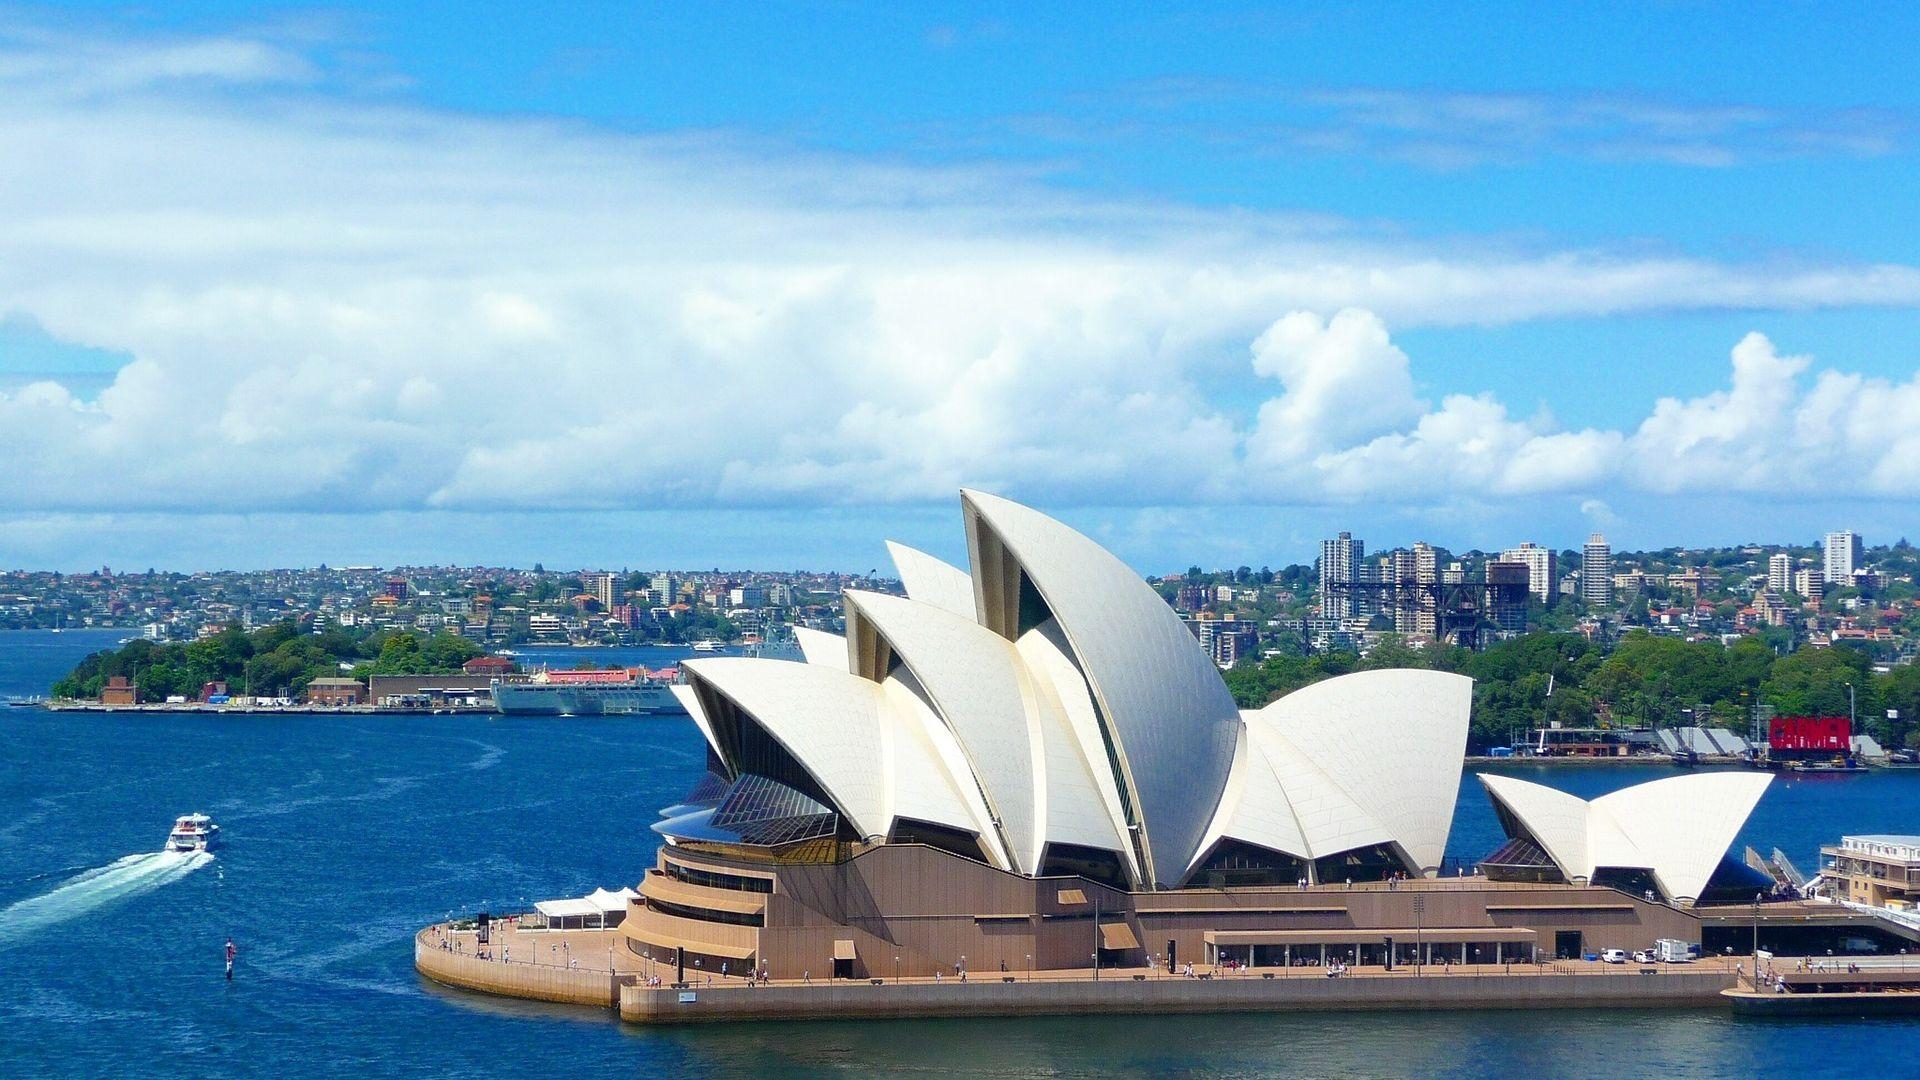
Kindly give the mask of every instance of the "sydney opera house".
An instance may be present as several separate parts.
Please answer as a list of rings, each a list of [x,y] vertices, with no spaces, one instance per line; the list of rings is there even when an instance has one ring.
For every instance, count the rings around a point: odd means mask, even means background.
[[[1484,780],[1509,841],[1468,874],[1444,864],[1461,776],[1473,687],[1466,677],[1426,670],[1376,670],[1326,680],[1255,710],[1242,710],[1179,616],[1130,568],[1089,538],[1024,505],[969,490],[961,499],[970,571],[896,544],[891,549],[906,595],[847,592],[844,636],[802,631],[803,661],[728,657],[687,661],[680,696],[707,743],[706,775],[652,827],[665,840],[620,930],[633,953],[785,978],[858,978],[1239,960],[1256,965],[1515,961],[1701,935],[1693,905],[1720,889],[1750,899],[1753,882],[1723,858],[1767,778],[1715,773],[1647,784],[1591,802],[1500,776]]]

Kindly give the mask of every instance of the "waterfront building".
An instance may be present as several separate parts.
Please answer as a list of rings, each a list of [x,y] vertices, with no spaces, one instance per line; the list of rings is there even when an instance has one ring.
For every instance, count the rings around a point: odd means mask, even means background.
[[[1821,851],[1821,874],[1833,883],[1830,894],[1839,899],[1872,906],[1911,910],[1920,904],[1920,835],[1862,835],[1843,837],[1840,844],[1822,846]]]
[[[1352,594],[1341,590],[1339,586],[1361,580],[1361,566],[1364,559],[1364,542],[1343,531],[1335,538],[1321,541],[1319,577],[1322,614],[1326,617],[1343,620],[1358,615],[1358,606]]]
[[[1555,552],[1528,541],[1502,552],[1499,557],[1500,562],[1524,564],[1527,568],[1529,593],[1544,603],[1552,600],[1558,588],[1558,560]]]
[[[415,676],[369,676],[366,698],[374,705],[389,708],[414,708],[487,705],[491,703],[491,687],[493,676],[462,674]]]
[[[366,685],[356,679],[343,677],[323,677],[314,679],[309,683],[306,693],[307,703],[319,706],[348,706],[364,704],[368,701]]]
[[[906,596],[847,590],[845,637],[797,627],[802,661],[718,657],[687,661],[678,694],[707,743],[707,775],[653,827],[665,840],[620,931],[630,952],[651,960],[863,978],[969,968],[1010,972],[1190,960],[1280,965],[1342,956],[1361,963],[1525,959],[1699,935],[1698,920],[1663,901],[1684,893],[1694,864],[1684,861],[1654,899],[1588,881],[1551,886],[1486,878],[1422,882],[1439,875],[1460,780],[1472,681],[1435,670],[1376,670],[1327,679],[1255,710],[1238,710],[1194,632],[1133,571],[1089,539],[1032,509],[972,491],[961,498],[971,571],[890,544]],[[1724,843],[1717,831],[1691,842],[1688,852]]]
[[[1853,584],[1853,575],[1864,560],[1864,547],[1862,539],[1859,535],[1850,531],[1838,531],[1827,533],[1823,540],[1823,581],[1827,584],[1845,587]]]
[[[116,675],[109,677],[101,693],[101,702],[105,705],[135,705],[140,703],[140,693],[135,683],[128,676]]]
[[[1614,585],[1611,566],[1611,549],[1604,536],[1597,532],[1590,535],[1583,548],[1580,576],[1581,599],[1590,607],[1605,607],[1612,604],[1614,596]]]
[[[1792,591],[1793,559],[1788,553],[1773,553],[1768,562],[1767,589],[1775,593],[1782,594]]]

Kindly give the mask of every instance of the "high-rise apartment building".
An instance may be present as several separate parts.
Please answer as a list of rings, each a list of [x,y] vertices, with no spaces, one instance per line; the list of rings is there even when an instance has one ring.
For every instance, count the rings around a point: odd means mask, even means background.
[[[1768,562],[1767,589],[1775,593],[1784,594],[1792,590],[1793,560],[1788,553],[1776,553],[1770,557]]]
[[[1817,601],[1823,597],[1825,588],[1823,575],[1820,571],[1810,568],[1798,569],[1793,576],[1794,587],[1792,591],[1804,599]]]
[[[1418,604],[1413,598],[1417,595],[1418,565],[1415,553],[1408,550],[1397,550],[1381,560],[1382,571],[1386,580],[1396,583],[1398,587],[1392,595],[1394,599],[1390,613],[1394,631],[1403,634],[1417,633]]]
[[[1427,591],[1424,587],[1439,583],[1442,577],[1436,550],[1426,542],[1416,542],[1413,551],[1416,580],[1423,589],[1416,591],[1411,598],[1415,608],[1412,617],[1412,633],[1432,637],[1437,634],[1438,628],[1435,608],[1431,603],[1423,602],[1427,597]]]
[[[1524,564],[1528,570],[1528,592],[1543,602],[1550,602],[1558,589],[1558,560],[1555,552],[1530,542],[1523,542],[1517,547],[1508,549],[1500,554],[1499,562]]]
[[[614,589],[615,575],[607,572],[588,572],[581,575],[584,593],[593,597],[599,604],[602,611],[610,611],[614,605]]]
[[[676,601],[677,583],[671,574],[664,572],[652,574],[648,590],[654,604],[662,606],[671,605]]]
[[[1590,535],[1583,548],[1580,580],[1582,600],[1591,607],[1609,606],[1613,601],[1614,593],[1612,574],[1610,546],[1603,535],[1597,532]]]
[[[1364,555],[1364,543],[1347,532],[1340,532],[1336,538],[1323,540],[1321,544],[1320,569],[1320,592],[1323,617],[1345,619],[1359,615],[1359,606],[1352,595],[1338,590],[1336,586],[1361,580],[1360,568]]]
[[[1861,537],[1849,530],[1827,533],[1824,539],[1823,581],[1828,584],[1851,585],[1855,570],[1864,562],[1864,546]]]

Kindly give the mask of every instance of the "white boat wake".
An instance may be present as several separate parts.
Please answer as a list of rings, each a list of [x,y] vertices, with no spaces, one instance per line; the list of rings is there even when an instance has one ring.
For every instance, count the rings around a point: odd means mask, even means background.
[[[179,879],[214,860],[213,854],[203,851],[182,852],[166,851],[127,856],[106,866],[84,871],[42,895],[24,899],[0,910],[0,949],[53,925],[90,913],[108,904],[149,891]]]

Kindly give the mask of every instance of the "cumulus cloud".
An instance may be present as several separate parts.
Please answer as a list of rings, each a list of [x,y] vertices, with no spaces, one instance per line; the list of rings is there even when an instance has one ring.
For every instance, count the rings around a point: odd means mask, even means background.
[[[61,340],[134,357],[94,399],[42,382],[0,397],[0,451],[11,467],[0,510],[48,512],[671,507],[944,499],[965,482],[1058,502],[1128,504],[1433,496],[1451,480],[1514,496],[1627,483],[1658,491],[1703,484],[1851,483],[1912,493],[1916,389],[1822,371],[1743,342],[1725,395],[1659,405],[1638,432],[1561,430],[1546,415],[1519,420],[1491,395],[1444,394],[1434,406],[1387,329],[1685,309],[1795,308],[1920,303],[1920,271],[1905,265],[1712,262],[1708,259],[1401,240],[1322,221],[1098,200],[993,167],[914,168],[771,148],[716,136],[634,135],[551,121],[460,116],[308,90],[327,70],[283,42],[115,43],[135,80],[89,82],[88,46],[56,39],[0,44],[2,85],[0,125],[0,316],[31,318]],[[1840,474],[1768,467],[1797,447],[1823,461],[1864,453]],[[1268,388],[1252,413],[1217,399],[1226,378]],[[1780,436],[1756,451],[1743,435],[1771,422]],[[271,100],[225,87],[279,86]]]
[[[1426,404],[1416,398],[1408,357],[1390,341],[1386,325],[1372,312],[1346,308],[1327,321],[1308,311],[1293,312],[1271,325],[1253,344],[1253,371],[1281,380],[1286,392],[1262,405],[1249,445],[1250,454],[1267,463],[1282,466],[1305,460],[1331,446],[1347,446],[1391,432],[1422,413]]]

